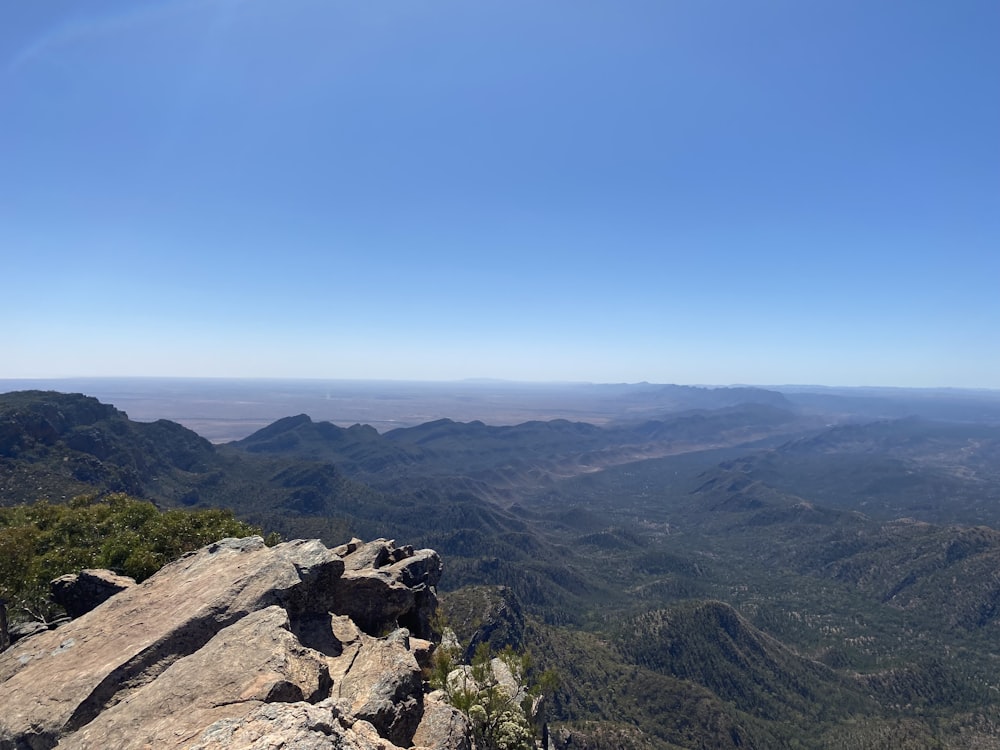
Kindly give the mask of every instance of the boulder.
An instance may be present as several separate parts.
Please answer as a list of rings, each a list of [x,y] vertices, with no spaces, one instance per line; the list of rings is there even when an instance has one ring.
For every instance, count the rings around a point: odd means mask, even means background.
[[[302,647],[288,629],[288,616],[280,606],[272,606],[249,614],[218,633],[198,651],[174,663],[156,678],[124,700],[104,709],[92,720],[59,744],[60,748],[86,750],[131,746],[160,748],[187,744],[198,738],[206,727],[224,718],[232,718],[236,709],[238,715],[263,704],[323,700],[329,695],[331,684],[328,667],[322,654]]]
[[[349,660],[341,657],[345,671],[336,675],[334,694],[346,708],[348,713],[369,722],[384,737],[399,745],[409,746],[423,713],[423,685],[420,667],[411,648],[408,630],[400,629],[382,639],[374,639],[366,635],[360,636],[355,653]]]
[[[412,739],[414,747],[434,748],[436,750],[471,750],[471,729],[464,714],[447,702],[443,691],[435,691],[425,696],[423,716]]]
[[[367,635],[380,635],[385,623],[394,623],[406,628],[418,638],[432,639],[434,635],[431,623],[437,608],[435,588],[440,578],[443,567],[439,556],[432,549],[415,551],[410,547],[397,548],[392,540],[379,539],[366,544],[353,541],[334,550],[342,556],[345,569],[343,576],[336,582],[337,600],[332,612],[350,617]]]
[[[76,618],[93,609],[117,593],[136,585],[136,581],[130,577],[118,575],[108,570],[86,569],[77,574],[64,575],[51,581],[50,590],[53,600],[64,608],[70,617]]]
[[[421,667],[428,662],[433,645],[400,625],[413,622],[428,637],[441,561],[433,551],[399,547],[385,540],[328,550],[317,540],[288,542],[268,549],[259,537],[223,540],[175,561],[141,584],[128,587],[57,630],[40,633],[0,653],[0,750],[17,748],[79,750],[102,748],[146,748],[337,747],[360,750],[388,750],[411,746],[426,716]]]

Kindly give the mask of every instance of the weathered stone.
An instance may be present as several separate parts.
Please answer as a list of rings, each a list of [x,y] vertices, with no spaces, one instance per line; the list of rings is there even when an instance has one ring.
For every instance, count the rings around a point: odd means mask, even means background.
[[[265,703],[316,702],[328,697],[332,685],[324,655],[301,646],[289,630],[287,613],[277,605],[250,614],[221,631],[198,651],[177,661],[150,683],[135,691],[125,700],[105,709],[94,720],[59,744],[59,748],[67,750],[100,750],[104,748],[128,746],[162,748],[183,747],[198,737],[206,726],[226,718],[238,719],[255,707]]]
[[[359,547],[363,545],[363,541],[355,537],[346,543],[333,548],[330,550],[342,558],[356,551]]]
[[[35,621],[29,621],[27,622],[17,623],[8,627],[8,636],[12,645],[30,636],[47,632],[51,629],[46,624]]]
[[[188,750],[259,750],[263,748],[286,748],[294,750],[399,750],[397,746],[379,737],[370,724],[342,719],[330,701],[314,705],[304,703],[282,704],[265,704],[255,708],[242,718],[222,720],[208,727],[196,743],[188,746]]]
[[[433,642],[415,637],[411,637],[409,640],[411,650],[419,666],[423,670],[429,670],[433,665],[433,655],[436,647]]]
[[[425,696],[423,715],[411,741],[415,747],[433,748],[437,750],[471,750],[471,731],[465,716],[446,701],[443,691],[435,691]]]
[[[370,722],[382,736],[399,745],[409,746],[422,715],[423,703],[421,670],[411,649],[408,632],[401,629],[382,639],[376,639],[363,635],[354,652],[340,657],[339,664],[330,666],[335,685],[333,694],[347,709],[347,713]]]
[[[367,543],[355,544],[353,539],[347,546],[350,551],[343,557],[346,571],[354,571],[374,569],[380,568],[391,562],[391,551],[394,547],[394,542],[384,539],[378,539]]]
[[[38,635],[0,655],[0,705],[12,706],[0,719],[0,737],[27,736],[52,737],[78,729],[140,685],[151,681],[176,660],[199,649],[219,631],[254,610],[274,604],[301,582],[297,566],[327,552],[319,543],[290,543],[268,550],[260,538],[225,540],[180,558],[141,585],[130,588],[58,630]]]
[[[51,581],[50,590],[53,600],[64,608],[71,618],[76,618],[95,608],[114,595],[137,584],[132,577],[118,575],[108,570],[86,569],[77,574],[64,575]]]
[[[290,542],[267,549],[260,538],[225,540],[180,558],[140,585],[130,587],[55,631],[42,632],[0,653],[0,750],[16,748],[78,750],[126,747],[147,748],[336,747],[359,750],[389,750],[409,746],[423,715],[421,665],[427,665],[433,645],[396,627],[399,622],[426,623],[433,611],[439,562],[435,553],[402,548],[384,540],[368,545],[352,542],[338,554],[314,540]]]
[[[331,610],[335,613],[348,616],[364,631],[370,635],[379,635],[388,623],[404,627],[420,638],[431,639],[433,634],[431,623],[438,604],[433,590],[441,576],[442,565],[439,556],[432,550],[422,550],[415,552],[410,548],[396,548],[393,542],[381,539],[364,545],[357,546],[343,558],[346,571],[337,583],[337,602]]]
[[[414,552],[411,547],[407,547],[409,554],[400,558],[389,567],[389,572],[402,584],[412,587],[435,587],[439,581],[442,573],[443,567],[441,560],[437,553],[433,550],[425,549]]]

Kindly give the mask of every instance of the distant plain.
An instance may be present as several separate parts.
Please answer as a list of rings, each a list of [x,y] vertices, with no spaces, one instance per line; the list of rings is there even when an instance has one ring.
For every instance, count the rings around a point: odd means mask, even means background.
[[[410,427],[440,419],[468,422],[478,420],[493,426],[559,419],[602,425],[620,421],[660,418],[666,414],[697,408],[715,408],[740,402],[743,387],[732,387],[722,403],[709,392],[715,386],[697,387],[642,383],[598,384],[583,382],[524,382],[500,380],[418,381],[310,379],[265,379],[100,377],[53,379],[0,379],[0,393],[21,390],[47,390],[84,393],[116,407],[137,421],[172,420],[189,428],[216,444],[240,440],[279,419],[300,414],[345,427],[355,424],[369,424],[381,433],[401,427]],[[1000,391],[956,389],[850,388],[781,385],[761,387],[772,391],[773,405],[838,421],[912,416],[972,422],[1000,422]],[[745,400],[756,400],[764,392],[754,387],[755,395]],[[726,394],[725,387],[713,394]]]
[[[0,380],[0,392],[34,389],[84,393],[116,406],[137,421],[167,419],[178,422],[217,444],[241,439],[283,417],[304,413],[319,421],[330,421],[337,425],[368,424],[383,432],[399,427],[408,427],[443,418],[464,421],[480,420],[489,424],[504,425],[559,418],[603,424],[619,416],[619,409],[588,384],[518,383],[497,381],[416,382],[396,381],[140,378],[81,378],[77,379]]]

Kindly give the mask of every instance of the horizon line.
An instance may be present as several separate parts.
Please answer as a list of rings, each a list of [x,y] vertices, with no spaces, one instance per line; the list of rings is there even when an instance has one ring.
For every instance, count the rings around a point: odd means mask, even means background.
[[[928,385],[913,386],[874,384],[833,385],[818,383],[696,383],[662,382],[644,380],[632,381],[554,380],[526,380],[490,377],[472,377],[445,379],[372,377],[368,378],[301,376],[286,376],[172,375],[62,375],[58,376],[0,377],[0,383],[31,383],[99,381],[168,381],[256,382],[260,383],[297,382],[369,384],[454,385],[568,386],[574,387],[598,386],[650,387],[665,386],[715,389],[755,388],[763,390],[804,389],[894,390],[913,391],[963,391],[1000,393],[1000,387],[980,386]]]

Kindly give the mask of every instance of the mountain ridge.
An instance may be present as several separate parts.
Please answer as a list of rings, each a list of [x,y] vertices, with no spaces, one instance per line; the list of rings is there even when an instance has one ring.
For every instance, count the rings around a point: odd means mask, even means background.
[[[140,488],[164,507],[230,506],[245,520],[289,536],[410,538],[448,558],[441,598],[462,597],[466,586],[503,587],[508,604],[487,617],[503,620],[506,644],[532,649],[542,663],[572,677],[552,701],[565,747],[615,747],[615,736],[647,748],[715,746],[798,747],[805,735],[812,747],[877,746],[873,738],[893,736],[918,748],[940,733],[951,742],[967,735],[988,748],[989,726],[1000,727],[1000,703],[990,696],[997,684],[986,659],[1000,608],[996,570],[1000,540],[991,524],[998,487],[993,427],[910,419],[830,426],[763,403],[600,425],[554,419],[503,425],[442,419],[383,433],[363,424],[342,427],[301,414],[274,421],[239,444],[211,445],[179,425],[131,422],[126,414],[75,395],[29,394],[0,399],[0,501],[38,500],[38,487],[67,478],[90,493],[107,491],[115,472],[133,471]],[[644,638],[640,624],[658,619],[672,624],[665,637]],[[46,406],[21,422],[9,415],[34,399]],[[89,483],[71,472],[79,464],[92,467]]]

